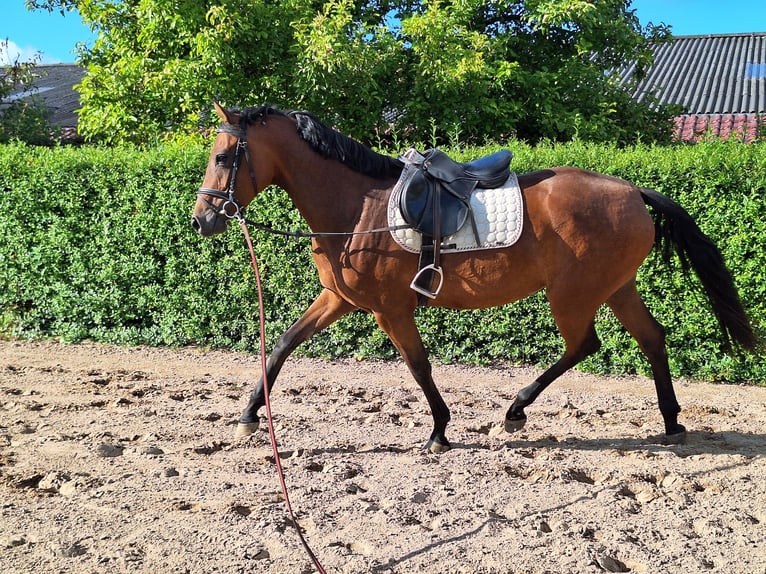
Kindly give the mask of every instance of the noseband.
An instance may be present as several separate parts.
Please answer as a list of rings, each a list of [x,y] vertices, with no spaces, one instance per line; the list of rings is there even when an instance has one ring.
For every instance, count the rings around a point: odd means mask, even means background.
[[[236,136],[238,139],[228,187],[227,191],[202,187],[196,192],[202,201],[218,214],[229,219],[243,219],[242,212],[244,208],[240,205],[235,196],[235,189],[237,174],[244,154],[255,193],[257,189],[254,170],[248,147],[245,130],[240,127],[225,124],[217,129],[217,133],[225,133]],[[215,206],[205,195],[224,200],[220,207]],[[227,209],[230,205],[234,209],[231,214]]]

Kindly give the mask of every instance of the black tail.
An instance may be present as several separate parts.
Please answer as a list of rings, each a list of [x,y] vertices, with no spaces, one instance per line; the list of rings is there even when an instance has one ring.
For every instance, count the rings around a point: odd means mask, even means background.
[[[749,318],[742,305],[731,275],[717,246],[704,234],[684,208],[659,192],[645,188],[639,188],[645,204],[653,208],[655,215],[656,238],[655,242],[661,249],[666,260],[670,258],[673,247],[680,260],[683,270],[693,269],[700,280],[703,288],[710,301],[714,313],[722,329],[727,347],[732,340],[743,349],[754,350],[762,344],[754,332]]]

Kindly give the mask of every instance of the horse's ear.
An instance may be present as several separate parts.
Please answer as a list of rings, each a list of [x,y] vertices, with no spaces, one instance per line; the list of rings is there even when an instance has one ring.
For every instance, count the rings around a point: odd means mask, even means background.
[[[234,125],[238,125],[238,118],[236,114],[222,107],[218,102],[214,102],[214,107],[217,114],[222,121]]]

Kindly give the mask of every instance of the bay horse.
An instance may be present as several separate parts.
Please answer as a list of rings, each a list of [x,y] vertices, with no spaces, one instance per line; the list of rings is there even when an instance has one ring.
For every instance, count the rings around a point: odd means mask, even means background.
[[[594,325],[597,309],[605,302],[635,340],[650,363],[667,441],[683,442],[687,429],[677,421],[680,408],[673,388],[666,351],[664,330],[649,312],[636,289],[636,271],[654,246],[674,247],[683,264],[697,272],[726,340],[752,351],[759,343],[719,250],[680,205],[661,194],[614,177],[569,167],[560,167],[518,175],[523,197],[523,230],[516,244],[506,248],[443,254],[442,267],[446,279],[438,296],[427,304],[456,309],[475,309],[504,305],[544,290],[566,349],[562,357],[517,394],[506,414],[505,427],[510,433],[521,428],[526,420],[525,409],[558,377],[601,347]],[[311,229],[313,257],[323,290],[305,312],[279,339],[267,362],[266,375],[270,389],[286,359],[301,343],[355,309],[368,311],[393,343],[427,399],[433,418],[433,430],[424,448],[437,453],[451,448],[445,433],[451,415],[433,380],[431,365],[414,318],[419,299],[408,283],[418,270],[418,255],[400,248],[389,232],[363,233],[386,228],[388,199],[404,167],[400,159],[380,154],[325,125],[307,111],[281,111],[268,106],[232,111],[214,104],[221,123],[191,217],[192,228],[205,237],[224,232],[230,219],[238,216],[265,187],[274,184],[284,189]],[[258,410],[265,404],[262,378],[253,390],[239,421],[237,435],[244,436],[258,429]]]

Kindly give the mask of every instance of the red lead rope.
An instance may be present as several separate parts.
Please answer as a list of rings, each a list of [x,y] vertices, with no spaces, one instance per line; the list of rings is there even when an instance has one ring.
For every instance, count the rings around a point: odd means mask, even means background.
[[[268,426],[273,453],[281,488],[287,511],[304,548],[317,570],[321,574],[326,574],[320,562],[304,538],[291,506],[278,451],[270,404],[267,376],[266,350],[265,343],[265,317],[261,281],[257,263],[251,239],[244,218],[236,217],[244,234],[251,258],[256,280],[258,296],[262,377]]]

